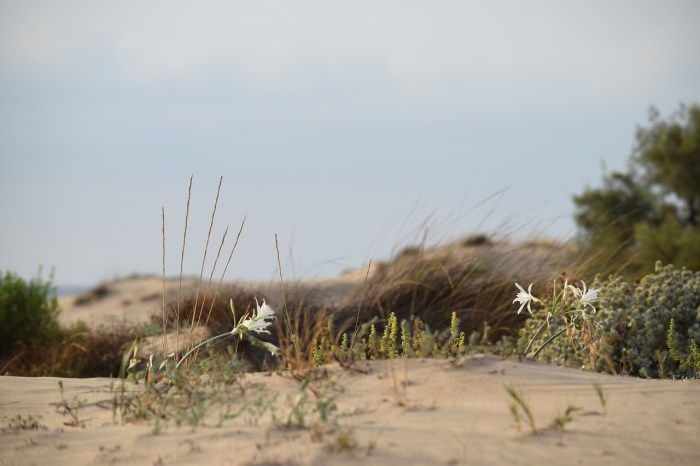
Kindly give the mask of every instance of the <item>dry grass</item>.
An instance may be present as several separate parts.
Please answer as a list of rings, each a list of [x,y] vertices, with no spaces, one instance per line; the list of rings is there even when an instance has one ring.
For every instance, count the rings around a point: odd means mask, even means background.
[[[119,373],[122,356],[133,340],[144,333],[144,328],[122,321],[116,321],[111,324],[92,329],[81,323],[60,330],[59,334],[49,340],[22,346],[16,351],[20,357],[15,358],[4,367],[4,371],[13,375],[24,376],[92,377],[116,377]]]
[[[514,283],[547,282],[560,273],[571,270],[576,267],[566,247],[556,243],[535,243],[510,245],[504,242],[495,243],[479,236],[478,241],[469,238],[465,240],[427,250],[416,248],[405,249],[391,262],[379,264],[369,280],[359,319],[365,321],[374,316],[384,319],[393,311],[400,320],[416,316],[434,329],[448,329],[452,312],[456,312],[461,323],[460,329],[468,335],[473,331],[481,332],[485,324],[489,326],[491,338],[496,339],[503,335],[512,334],[523,322],[513,310]]]
[[[359,325],[374,318],[384,322],[392,311],[400,321],[416,316],[435,331],[450,328],[452,312],[456,313],[460,323],[459,330],[468,335],[489,329],[488,337],[492,342],[504,335],[514,335],[526,319],[517,315],[512,303],[515,292],[514,283],[548,283],[558,275],[576,276],[586,262],[575,257],[570,247],[550,240],[536,238],[519,244],[496,241],[483,233],[448,244],[425,249],[425,237],[420,245],[405,248],[391,261],[372,265],[361,289],[344,301],[320,301],[312,289],[302,287],[287,289],[279,261],[279,246],[276,241],[282,304],[277,311],[276,325],[263,340],[280,347],[282,359],[274,359],[263,348],[253,347],[245,340],[225,337],[212,347],[214,351],[234,345],[238,356],[256,370],[277,365],[302,370],[312,366],[314,347],[324,340],[330,347],[337,347],[344,332],[348,332],[354,345]],[[174,301],[166,302],[165,277],[165,211],[163,207],[163,271],[162,312],[152,322],[162,328],[161,356],[174,352],[177,359],[205,338],[229,332],[235,325],[229,302],[232,298],[238,319],[254,308],[256,297],[261,303],[265,296],[256,296],[234,288],[222,288],[223,279],[233,256],[245,223],[244,218],[218,279],[213,278],[226,243],[228,227],[221,238],[210,273],[205,278],[204,267],[208,254],[221,188],[221,178],[217,189],[196,289],[192,295],[183,295],[182,284],[192,186],[190,177],[181,246],[179,283]],[[80,336],[80,343],[63,343],[60,353],[75,355],[76,349],[92,345],[94,341],[102,341],[111,357],[139,333],[135,328],[112,330],[110,342],[107,333],[84,331],[88,336]],[[88,300],[99,299],[110,291],[106,284],[85,295]],[[99,375],[104,375],[107,367],[112,374],[112,366],[105,361],[83,363],[84,367],[100,366]],[[54,362],[36,362],[37,367],[59,367],[67,358],[57,356]],[[112,360],[118,364],[120,354]]]

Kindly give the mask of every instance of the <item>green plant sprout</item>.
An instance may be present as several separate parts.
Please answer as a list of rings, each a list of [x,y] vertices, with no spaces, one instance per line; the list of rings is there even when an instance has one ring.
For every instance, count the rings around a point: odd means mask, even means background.
[[[604,418],[608,417],[607,416],[607,395],[604,394],[602,387],[599,383],[595,382],[597,383],[593,383],[593,386],[598,398],[601,405],[602,413]]]
[[[8,424],[8,428],[12,431],[16,432],[24,430],[48,430],[48,428],[40,422],[42,417],[40,415],[38,416],[29,415],[25,417],[19,414],[9,420]]]
[[[555,418],[553,424],[556,429],[562,432],[567,424],[573,420],[573,415],[574,413],[582,410],[582,408],[572,404],[568,404],[566,409],[562,412],[558,410]]]
[[[64,422],[64,425],[72,427],[84,428],[86,420],[80,418],[79,411],[84,406],[84,401],[78,400],[76,396],[71,404],[65,398],[63,381],[59,379],[58,383],[61,396],[61,401],[55,404],[57,411],[64,415],[69,415],[70,420]]]
[[[529,424],[532,434],[536,434],[537,432],[534,416],[531,410],[528,402],[524,396],[521,390],[509,385],[504,385],[503,387],[513,401],[509,408],[511,413],[516,421],[518,431],[520,431],[520,420],[522,416],[521,413],[525,415]]]
[[[553,426],[559,433],[559,440],[558,444],[563,446],[563,438],[565,426],[573,420],[573,414],[577,412],[582,410],[582,408],[569,403],[566,408],[563,412],[558,409],[555,417],[553,421]]]
[[[587,289],[585,282],[581,281],[583,289],[570,285],[566,280],[561,291],[557,292],[555,279],[553,286],[551,305],[548,305],[543,301],[533,296],[531,292],[532,288],[531,283],[527,291],[517,283],[514,283],[519,290],[513,303],[520,302],[519,315],[526,305],[528,312],[533,315],[531,307],[532,303],[538,303],[542,305],[547,313],[547,319],[537,330],[529,342],[523,354],[527,356],[533,343],[544,329],[549,326],[550,319],[562,317],[566,325],[543,342],[531,357],[534,358],[549,344],[564,333],[573,328],[580,329],[590,321],[590,316],[596,314],[596,309],[593,303],[598,300],[599,289]]]

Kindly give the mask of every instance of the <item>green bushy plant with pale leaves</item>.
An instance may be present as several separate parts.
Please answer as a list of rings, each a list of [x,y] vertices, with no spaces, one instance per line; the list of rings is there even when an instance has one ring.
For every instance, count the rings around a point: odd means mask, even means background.
[[[679,348],[689,348],[692,342],[700,342],[700,273],[656,262],[655,272],[644,277],[637,283],[631,283],[620,277],[604,280],[597,278],[593,286],[600,288],[596,319],[586,345],[568,338],[561,338],[553,342],[540,354],[541,358],[562,364],[583,366],[596,371],[658,377],[676,376],[685,377],[693,376],[692,371],[684,367],[670,355],[667,338],[670,322],[674,321],[674,339]],[[531,339],[547,316],[536,313],[521,330],[519,344],[523,345]],[[552,332],[559,330],[557,322],[550,322]]]

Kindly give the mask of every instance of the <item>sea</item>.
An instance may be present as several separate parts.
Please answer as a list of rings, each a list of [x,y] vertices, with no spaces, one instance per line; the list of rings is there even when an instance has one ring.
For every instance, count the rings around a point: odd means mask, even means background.
[[[63,297],[70,296],[79,294],[89,290],[95,287],[95,285],[57,285],[57,297]]]

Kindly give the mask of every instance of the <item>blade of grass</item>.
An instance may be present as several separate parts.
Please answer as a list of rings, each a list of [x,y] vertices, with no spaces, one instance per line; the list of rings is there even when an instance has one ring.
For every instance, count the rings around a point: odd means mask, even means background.
[[[297,335],[292,334],[291,327],[291,323],[289,315],[286,297],[286,291],[282,271],[278,239],[277,234],[274,235],[275,241],[276,254],[282,294],[284,312],[285,310],[285,322],[289,338],[292,339],[292,343],[294,348],[297,366],[301,365],[301,355],[297,343]]]

